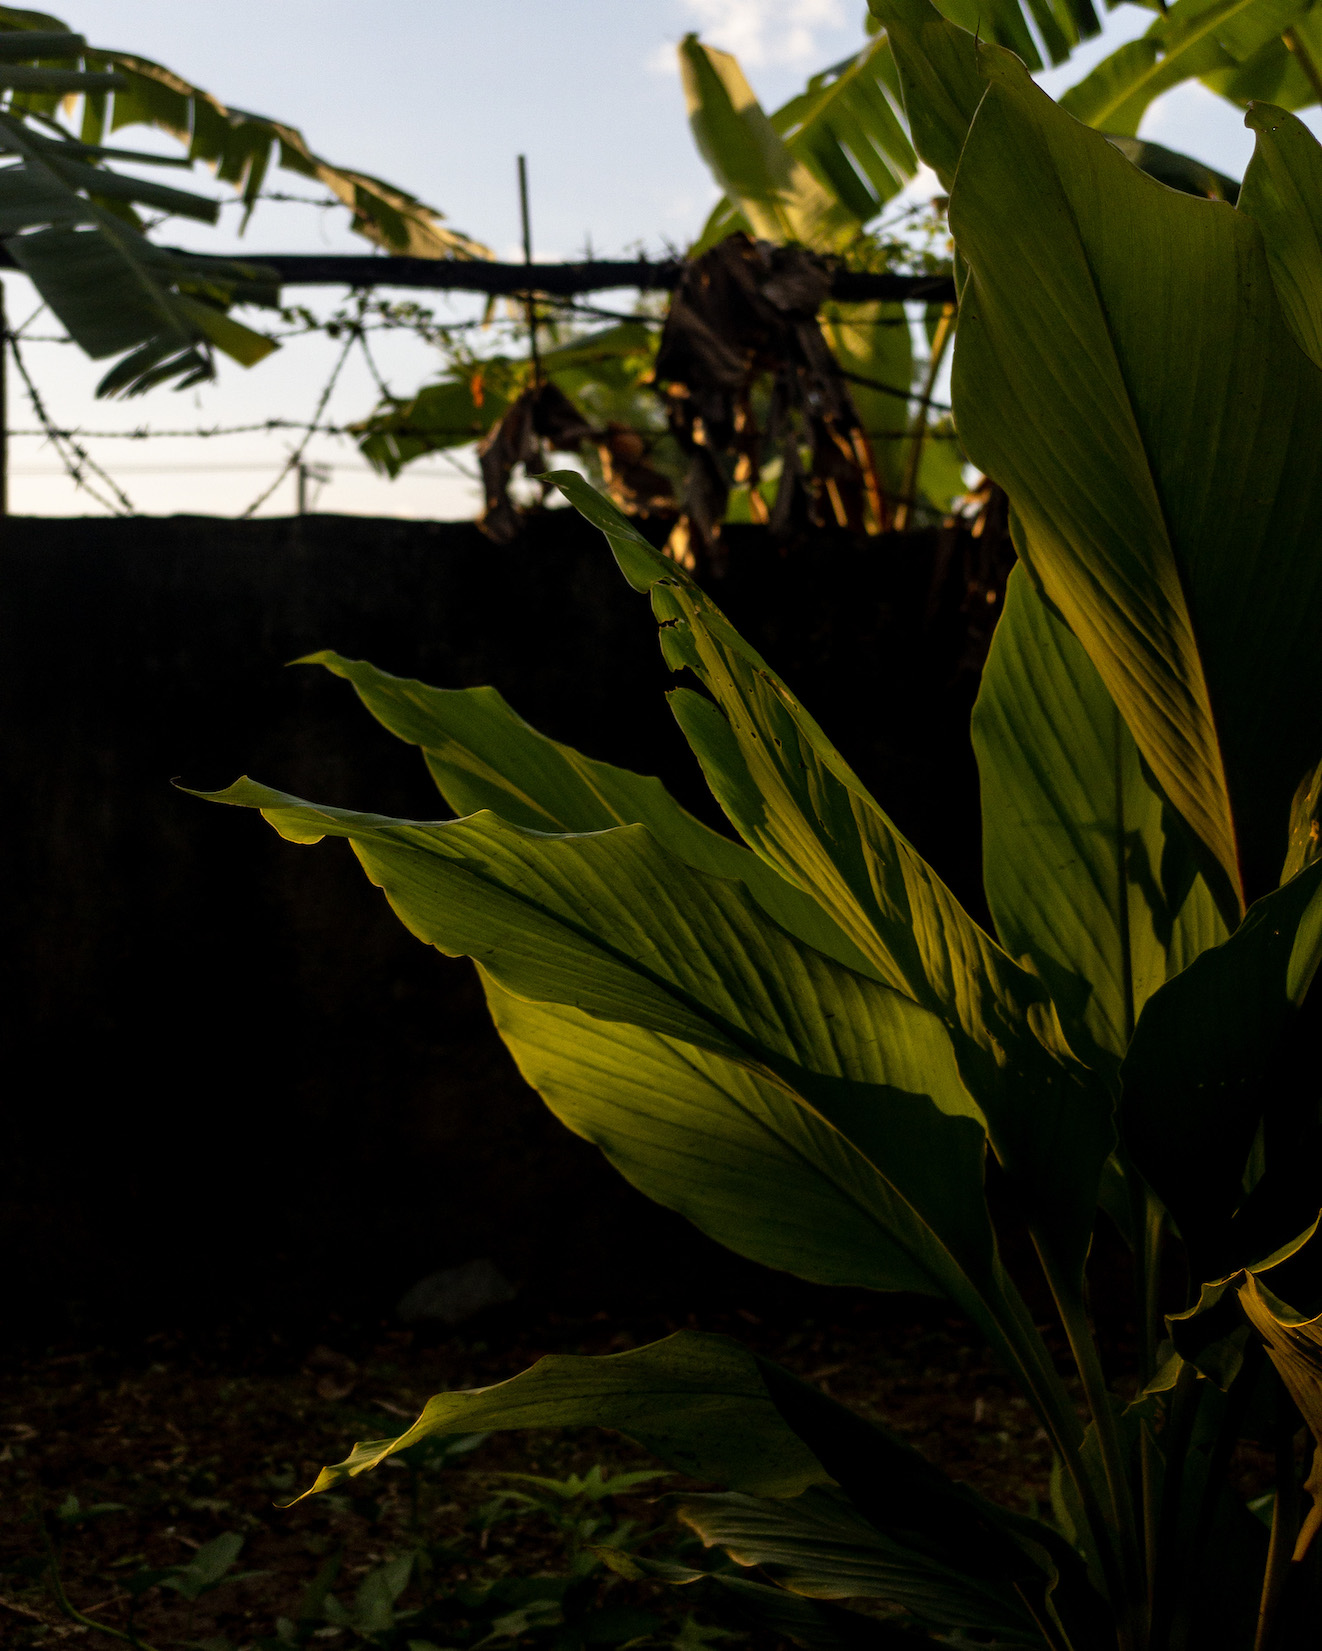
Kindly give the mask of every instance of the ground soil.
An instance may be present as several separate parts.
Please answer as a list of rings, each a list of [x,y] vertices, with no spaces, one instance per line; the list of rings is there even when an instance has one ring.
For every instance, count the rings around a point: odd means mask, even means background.
[[[418,1546],[408,1474],[383,1469],[282,1512],[275,1504],[309,1485],[321,1464],[342,1459],[353,1441],[398,1433],[433,1391],[499,1382],[550,1351],[616,1352],[684,1326],[665,1315],[578,1318],[505,1308],[447,1335],[330,1326],[320,1342],[292,1345],[281,1338],[155,1335],[127,1348],[67,1348],[11,1357],[0,1366],[0,1460],[7,1490],[0,1500],[0,1644],[17,1648],[112,1641],[62,1613],[54,1592],[43,1529],[56,1530],[63,1587],[70,1605],[88,1619],[123,1631],[128,1618],[125,1580],[143,1569],[176,1566],[223,1531],[244,1535],[241,1569],[262,1573],[206,1594],[194,1607],[159,1587],[142,1596],[134,1631],[145,1645],[253,1646],[287,1625],[328,1554],[341,1554],[344,1589],[389,1558]],[[831,1293],[808,1315],[801,1297],[783,1317],[739,1308],[705,1314],[701,1328],[736,1336],[897,1430],[954,1476],[1009,1505],[1029,1511],[1046,1499],[1049,1450],[1027,1407],[958,1323],[930,1304]],[[533,1574],[556,1566],[557,1535],[544,1521],[524,1519],[483,1529],[480,1511],[512,1470],[547,1474],[650,1465],[635,1446],[616,1435],[586,1431],[497,1435],[424,1486],[418,1520],[453,1577]],[[623,1499],[622,1516],[665,1530],[668,1513],[649,1493],[679,1486],[673,1478]],[[72,1495],[82,1508],[119,1503],[120,1509],[70,1524],[55,1515]],[[690,1627],[668,1643],[701,1644],[702,1629]],[[348,1645],[333,1627],[318,1636]]]

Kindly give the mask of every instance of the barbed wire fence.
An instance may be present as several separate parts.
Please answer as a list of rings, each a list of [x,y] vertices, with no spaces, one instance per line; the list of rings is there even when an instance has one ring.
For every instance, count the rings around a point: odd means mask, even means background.
[[[347,287],[346,300],[328,317],[300,304],[281,310],[282,326],[268,334],[275,342],[319,333],[340,344],[306,421],[281,417],[227,424],[201,422],[192,426],[156,427],[147,422],[129,429],[95,429],[60,424],[52,415],[24,355],[25,344],[73,344],[65,335],[30,330],[47,311],[40,304],[20,327],[9,328],[0,298],[0,514],[9,512],[9,438],[37,438],[45,441],[74,486],[117,517],[140,514],[126,490],[88,450],[87,441],[208,440],[230,436],[292,434],[298,438],[276,467],[276,475],[236,516],[250,520],[291,475],[298,475],[300,509],[304,508],[308,450],[315,435],[360,442],[364,426],[331,421],[324,417],[348,361],[359,352],[383,405],[400,405],[372,351],[371,335],[408,332],[425,344],[445,348],[466,333],[520,325],[514,313],[502,320],[493,314],[496,298],[535,303],[551,322],[607,321],[662,326],[665,316],[640,307],[626,311],[584,300],[591,291],[674,289],[683,260],[520,265],[399,258],[301,255],[260,255],[285,280]],[[948,276],[836,271],[832,295],[845,301],[942,302],[953,296]],[[424,287],[486,296],[486,314],[476,318],[442,319],[414,300],[386,300],[373,296],[376,287]],[[35,421],[31,428],[9,424],[5,359],[11,357]],[[913,399],[913,389],[845,371],[844,378],[907,403]],[[430,454],[465,481],[476,481],[476,472],[442,447]],[[879,327],[906,324],[892,316],[877,318]],[[537,270],[536,292],[529,293],[529,268]],[[949,411],[944,403],[932,401],[932,411]]]

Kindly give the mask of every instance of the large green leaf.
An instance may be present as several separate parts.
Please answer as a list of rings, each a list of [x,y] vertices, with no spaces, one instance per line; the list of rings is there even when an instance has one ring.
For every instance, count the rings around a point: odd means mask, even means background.
[[[358,1443],[344,1462],[323,1468],[308,1494],[318,1493],[371,1469],[387,1457],[435,1435],[506,1429],[592,1426],[613,1428],[628,1435],[671,1467],[692,1476],[761,1495],[791,1497],[830,1478],[811,1451],[784,1422],[764,1383],[761,1359],[723,1336],[683,1331],[635,1350],[608,1356],[548,1355],[518,1376],[491,1387],[440,1394],[429,1400],[414,1426],[394,1438]]]
[[[980,1578],[957,1558],[946,1565],[881,1533],[837,1493],[815,1487],[790,1500],[757,1497],[737,1492],[683,1498],[678,1514],[708,1545],[721,1547],[742,1567],[760,1567],[791,1592],[818,1599],[875,1598],[899,1605],[930,1626],[995,1634],[998,1643],[1041,1646],[1039,1630],[1009,1578]]]
[[[1205,869],[1227,913],[1275,884],[1284,855],[1290,802],[1301,775],[1322,751],[1322,702],[1312,691],[1316,636],[1322,623],[1322,455],[1309,432],[1322,420],[1322,375],[1298,349],[1278,308],[1257,229],[1243,214],[1160,187],[1050,101],[1007,54],[986,50],[983,61],[990,84],[968,136],[951,205],[952,228],[967,266],[954,367],[954,393],[962,438],[971,458],[1006,488],[1022,529],[1022,551],[1042,589],[1088,652],[1159,787],[1203,846]]]
[[[526,831],[487,813],[442,823],[399,821],[311,805],[244,779],[212,799],[259,809],[284,836],[302,843],[343,835],[411,932],[451,955],[470,955],[511,997],[577,1009],[595,1019],[625,1023],[733,1061],[782,1086],[861,1152],[878,1172],[876,1212],[884,1186],[889,1237],[911,1264],[973,1319],[999,1356],[1024,1375],[1044,1408],[1054,1401],[1043,1348],[999,1262],[982,1194],[985,1125],[962,1082],[942,1022],[904,995],[833,961],[772,924],[740,884],[700,873],[664,851],[642,825],[567,837]]]
[[[634,1185],[741,1253],[816,1281],[931,1292],[933,1281],[890,1241],[893,1195],[863,1154],[767,1078],[711,1053],[634,1026],[602,1021],[563,1005],[522,1002],[483,976],[493,1017],[524,1075],[567,1126],[597,1144]],[[711,831],[678,806],[658,781],[589,759],[528,727],[494,689],[439,690],[327,652],[308,657],[350,681],[368,709],[396,736],[421,746],[436,786],[460,814],[489,807],[514,824],[542,832],[595,832],[626,824],[643,823],[666,849],[707,875],[742,880],[762,908],[795,937],[866,973],[875,972],[815,903],[746,849]]]
[[[896,1220],[894,1192],[874,1165],[851,1141],[765,1076],[706,1050],[624,1023],[600,1020],[565,1005],[528,1002],[510,995],[484,974],[488,1008],[522,1075],[566,1126],[601,1149],[613,1166],[647,1196],[681,1214],[717,1241],[747,1257],[818,1283],[933,1294],[935,1282],[891,1236]]]
[[[396,737],[421,747],[432,779],[457,815],[489,809],[515,824],[537,832],[589,833],[629,824],[644,824],[663,847],[702,873],[741,880],[764,911],[792,935],[861,973],[877,974],[867,960],[814,901],[749,850],[709,829],[675,802],[660,781],[588,757],[541,734],[518,716],[494,687],[447,691],[385,673],[364,661],[350,661],[329,650],[306,657],[352,683],[365,707]]]
[[[993,1146],[1016,1184],[1032,1221],[1069,1270],[1080,1270],[1090,1239],[1097,1180],[1111,1143],[1108,1101],[1067,1053],[1042,983],[1010,959],[968,916],[942,882],[902,837],[804,709],[700,589],[581,478],[563,471],[554,478],[573,503],[605,532],[625,574],[639,590],[650,590],[666,657],[673,669],[692,668],[715,702],[687,690],[671,695],[676,714],[723,808],[749,845],[782,874],[811,893],[887,982],[943,1019],[950,1032],[964,1079],[984,1110]]]
[[[981,780],[985,885],[1000,939],[1012,956],[1028,955],[1050,990],[1074,1043],[1094,1063],[1115,1070],[1129,1045],[1139,1014],[1153,991],[1227,933],[1202,878],[1196,874],[1181,831],[1143,774],[1137,747],[1084,650],[1034,589],[1024,567],[1013,569],[972,719]]]
[[[1231,938],[1204,953],[1147,1001],[1123,1067],[1122,1132],[1134,1160],[1178,1223],[1188,1249],[1194,1282],[1222,1277],[1262,1260],[1306,1226],[1322,1205],[1315,1183],[1302,1187],[1304,1205],[1273,1190],[1273,1180],[1288,1180],[1291,1163],[1315,1119],[1306,1115],[1314,1090],[1315,1047],[1293,1048],[1289,1037],[1322,957],[1322,864],[1315,864],[1253,906]],[[1266,1111],[1282,1122],[1276,1163],[1269,1154],[1261,1192],[1244,1198],[1248,1158]]]
[[[884,24],[892,46],[910,130],[918,153],[936,172],[943,187],[951,189],[968,129],[986,88],[978,72],[976,47],[973,35],[948,23],[928,0],[869,0],[871,12]]]
[[[1281,306],[1298,342],[1314,363],[1322,368],[1322,146],[1304,124],[1290,113],[1267,104],[1250,108],[1245,123],[1257,133],[1254,154],[1246,173],[1238,207],[1261,228],[1268,262]]]

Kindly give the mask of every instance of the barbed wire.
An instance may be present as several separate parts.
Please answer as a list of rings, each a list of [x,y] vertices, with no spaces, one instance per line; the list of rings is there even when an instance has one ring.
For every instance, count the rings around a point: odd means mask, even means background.
[[[356,343],[367,350],[360,331],[351,327],[347,333],[344,344],[332,368],[313,413],[311,422],[314,426],[319,423],[329,401],[342,370]],[[271,496],[280,484],[302,461],[313,432],[309,429],[289,456],[283,468],[269,486],[260,493],[239,516],[240,520],[249,519]],[[360,319],[366,307],[365,295],[359,294]]]
[[[18,336],[11,333],[8,339],[8,345],[38,420],[44,427],[51,443],[75,486],[84,490],[112,514],[134,516],[137,512],[132,502],[111,476],[98,465],[74,437],[57,433],[45,407],[44,402],[25,364]],[[85,479],[87,470],[98,477],[111,491],[112,499],[107,499]]]
[[[217,436],[262,433],[284,430],[352,437],[363,434],[357,425],[342,425],[277,418],[271,418],[263,421],[229,426],[202,426],[174,429],[155,429],[144,426],[129,430],[89,430],[78,427],[43,426],[38,429],[10,429],[7,434],[12,438],[57,436],[61,438],[94,440],[121,439],[135,441],[175,438],[209,439]]]
[[[72,483],[113,514],[128,516],[138,513],[126,492],[81,444],[90,441],[206,440],[249,434],[298,433],[299,439],[276,469],[272,480],[237,518],[250,519],[303,463],[314,435],[363,440],[369,420],[343,425],[323,418],[349,356],[358,347],[374,385],[385,403],[401,406],[379,366],[368,340],[368,333],[406,331],[432,345],[447,345],[451,333],[463,330],[513,327],[516,322],[492,316],[490,305],[484,317],[453,322],[438,321],[433,310],[410,301],[396,302],[375,298],[369,289],[359,287],[351,292],[352,309],[343,305],[329,316],[318,316],[301,305],[283,310],[282,319],[301,323],[271,337],[309,336],[319,332],[341,344],[309,420],[276,417],[228,425],[216,424],[162,429],[143,424],[127,430],[96,430],[58,425],[50,415],[22,356],[21,343],[72,343],[66,336],[32,334],[29,330],[47,308],[41,303],[8,338],[39,427],[8,430],[9,438],[48,440]],[[663,325],[665,316],[645,311],[626,313],[583,302],[581,298],[548,296],[544,302],[561,316]],[[913,390],[843,369],[844,379],[906,402],[912,398]],[[392,423],[392,434],[434,440],[450,437],[472,439],[468,431],[446,432],[420,427],[416,430]],[[467,482],[475,479],[471,470],[444,449],[432,448],[432,455]],[[902,315],[873,318],[880,325],[909,324]],[[873,431],[874,438],[904,437],[909,431]],[[932,440],[954,439],[953,432],[929,431]],[[949,412],[946,404],[932,401],[932,412]],[[187,466],[171,465],[160,473],[186,470]],[[96,478],[109,492],[109,498],[88,478]],[[141,467],[129,467],[136,473],[150,473]],[[381,466],[366,466],[380,475]]]

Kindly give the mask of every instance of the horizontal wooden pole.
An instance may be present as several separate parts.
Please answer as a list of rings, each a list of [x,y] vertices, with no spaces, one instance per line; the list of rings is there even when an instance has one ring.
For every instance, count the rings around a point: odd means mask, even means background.
[[[524,294],[530,285],[527,265],[471,260],[332,254],[261,254],[251,258],[254,265],[274,273],[282,285],[335,285],[360,288],[389,287],[471,292],[493,296]],[[679,260],[595,261],[534,265],[536,291],[555,297],[570,297],[618,289],[674,290],[686,266]],[[948,276],[916,276],[837,269],[832,277],[831,296],[846,301],[901,301],[954,302],[954,281]],[[0,269],[17,267],[5,249],[0,246]],[[224,261],[249,261],[240,254]]]

